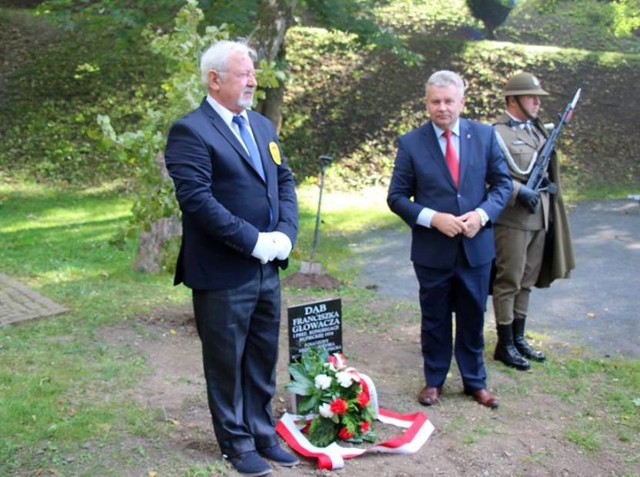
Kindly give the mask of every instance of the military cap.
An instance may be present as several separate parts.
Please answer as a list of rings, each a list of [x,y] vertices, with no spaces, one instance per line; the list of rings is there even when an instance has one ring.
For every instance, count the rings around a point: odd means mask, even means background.
[[[542,89],[540,82],[533,74],[522,72],[511,77],[504,86],[503,92],[503,96],[536,95],[540,96],[543,95],[549,95],[549,93]]]

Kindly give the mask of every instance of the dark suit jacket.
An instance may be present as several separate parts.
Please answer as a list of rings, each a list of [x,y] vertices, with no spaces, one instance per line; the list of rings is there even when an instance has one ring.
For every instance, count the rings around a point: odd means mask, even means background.
[[[297,202],[293,176],[287,165],[278,140],[276,131],[271,121],[257,113],[248,110],[249,121],[259,148],[266,177],[266,184],[255,170],[245,149],[224,121],[205,100],[201,106],[173,124],[169,134],[165,155],[167,169],[175,184],[176,196],[182,212],[183,237],[175,277],[175,284],[183,283],[190,288],[204,290],[234,288],[250,280],[259,271],[260,261],[251,255],[260,232],[279,230],[287,235],[294,245],[298,226]],[[277,264],[285,269],[287,262],[282,261]]]
[[[471,266],[477,266],[490,262],[496,255],[491,223],[496,221],[509,197],[512,187],[505,160],[491,126],[460,118],[460,162],[459,189],[455,188],[436,135],[430,121],[399,138],[397,154],[387,200],[390,209],[404,220],[412,229],[411,261],[419,265],[433,268],[444,269],[453,268],[461,241],[466,256]],[[479,207],[487,213],[489,221],[472,240],[461,236],[450,238],[435,229],[416,225],[417,218],[423,207],[458,216]]]

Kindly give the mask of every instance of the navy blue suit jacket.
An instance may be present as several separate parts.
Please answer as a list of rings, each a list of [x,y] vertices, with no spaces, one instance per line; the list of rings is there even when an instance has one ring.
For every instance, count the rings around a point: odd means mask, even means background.
[[[170,130],[165,155],[167,169],[174,182],[177,198],[182,214],[183,237],[175,275],[175,284],[183,283],[192,289],[209,290],[234,288],[250,280],[259,271],[260,261],[250,255],[256,244],[259,232],[279,230],[295,243],[298,224],[298,212],[294,180],[279,143],[275,127],[269,119],[255,112],[247,111],[251,127],[259,149],[266,178],[266,183],[255,170],[245,149],[224,121],[205,99],[200,107],[174,123]],[[286,269],[287,261],[279,261],[278,265]]]
[[[418,265],[441,269],[453,268],[461,242],[470,266],[476,266],[488,263],[495,257],[495,247],[491,224],[497,220],[509,197],[512,187],[505,160],[491,126],[460,118],[460,136],[459,151],[460,169],[458,190],[454,185],[431,121],[398,138],[398,149],[387,199],[390,209],[404,220],[412,229],[411,260]],[[458,216],[480,207],[488,214],[489,222],[471,239],[461,236],[450,238],[435,229],[417,225],[416,220],[423,207],[429,207],[438,212],[448,213]]]

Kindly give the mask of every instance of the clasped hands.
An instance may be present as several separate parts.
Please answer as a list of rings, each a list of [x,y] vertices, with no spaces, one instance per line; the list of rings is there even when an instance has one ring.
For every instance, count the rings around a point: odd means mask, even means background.
[[[431,227],[436,229],[445,235],[451,238],[461,234],[468,238],[473,238],[478,232],[482,226],[480,214],[476,211],[470,211],[460,216],[455,216],[448,213],[436,212],[431,219]]]
[[[288,257],[292,249],[292,245],[291,241],[287,235],[279,231],[272,232],[260,232],[254,249],[251,254],[255,258],[259,259],[262,264],[265,264],[275,259],[284,260]]]

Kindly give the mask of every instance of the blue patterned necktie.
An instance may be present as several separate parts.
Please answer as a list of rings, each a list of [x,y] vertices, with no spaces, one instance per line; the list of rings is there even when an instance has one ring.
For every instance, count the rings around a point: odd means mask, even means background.
[[[254,139],[253,138],[247,127],[244,117],[236,114],[233,118],[233,122],[238,125],[241,137],[247,149],[254,168],[263,180],[265,179],[264,171],[258,149]]]

